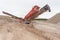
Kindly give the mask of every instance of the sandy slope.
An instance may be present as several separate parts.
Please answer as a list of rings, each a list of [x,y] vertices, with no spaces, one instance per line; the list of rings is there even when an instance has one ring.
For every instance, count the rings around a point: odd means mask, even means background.
[[[17,20],[10,17],[4,16],[0,16],[0,40],[60,40],[60,26],[55,24],[46,23],[44,22],[34,21],[30,24],[29,25],[22,23],[18,23],[20,22],[16,21]]]

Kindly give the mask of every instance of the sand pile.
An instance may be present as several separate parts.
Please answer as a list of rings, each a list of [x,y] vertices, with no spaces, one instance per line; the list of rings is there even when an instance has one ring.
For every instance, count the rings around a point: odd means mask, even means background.
[[[34,21],[30,24],[19,23],[17,20],[7,16],[0,16],[0,40],[60,40],[60,30],[59,26],[55,25],[56,24],[44,23],[45,22]]]
[[[60,23],[60,13],[58,13],[55,15],[46,22],[48,22],[56,24]]]

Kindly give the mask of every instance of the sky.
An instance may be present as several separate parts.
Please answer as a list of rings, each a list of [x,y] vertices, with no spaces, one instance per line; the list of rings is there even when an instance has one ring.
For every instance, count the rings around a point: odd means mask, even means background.
[[[13,15],[24,18],[25,15],[27,15],[34,5],[37,5],[42,8],[44,6],[47,4],[50,6],[51,10],[51,12],[48,12],[48,11],[43,14],[42,14],[38,17],[36,18],[47,18],[48,19],[55,15],[55,14],[60,12],[60,0],[0,0],[0,15],[5,15],[1,12],[3,11],[7,12]]]

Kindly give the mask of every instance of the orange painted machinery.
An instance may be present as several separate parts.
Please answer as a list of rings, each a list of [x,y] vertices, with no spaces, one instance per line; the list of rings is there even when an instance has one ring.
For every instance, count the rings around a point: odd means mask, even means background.
[[[17,17],[9,13],[3,11],[3,13],[9,15],[14,18],[18,20],[20,22],[25,22],[23,23],[28,24],[34,19],[40,15],[48,10],[50,12],[51,11],[49,5],[46,5],[40,9],[40,7],[36,5],[31,9],[31,10],[24,18],[24,19]]]

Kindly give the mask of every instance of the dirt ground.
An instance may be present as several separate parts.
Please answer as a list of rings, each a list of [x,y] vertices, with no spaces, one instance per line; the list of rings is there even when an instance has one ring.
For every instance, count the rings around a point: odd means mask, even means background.
[[[0,16],[0,40],[60,40],[60,25],[54,24],[43,22],[36,21],[32,21],[32,23],[30,24],[19,23],[17,20],[7,16]]]

